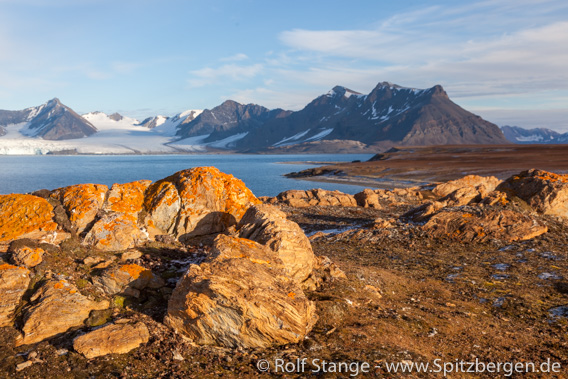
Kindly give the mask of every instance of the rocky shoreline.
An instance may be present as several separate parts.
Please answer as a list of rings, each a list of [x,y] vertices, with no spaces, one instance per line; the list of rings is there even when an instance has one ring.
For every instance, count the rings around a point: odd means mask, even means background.
[[[376,366],[368,375],[392,377],[380,366],[381,362],[471,359],[472,355],[487,361],[542,361],[553,357],[567,374],[568,356],[565,343],[567,307],[568,176],[539,170],[522,171],[503,180],[496,177],[471,175],[439,184],[392,189],[367,189],[355,195],[323,190],[287,191],[275,197],[256,198],[240,180],[211,168],[193,168],[152,183],[144,180],[111,186],[84,184],[30,194],[0,195],[0,372],[10,377],[40,377],[62,375],[72,377],[242,377],[269,375],[258,370],[259,360],[323,359],[332,362],[371,362]]]

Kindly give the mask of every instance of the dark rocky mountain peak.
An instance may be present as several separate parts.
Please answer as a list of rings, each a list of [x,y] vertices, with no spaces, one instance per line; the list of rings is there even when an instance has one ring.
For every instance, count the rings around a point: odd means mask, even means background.
[[[241,104],[232,100],[227,100],[220,105],[210,110],[206,109],[192,121],[182,126],[179,130],[177,135],[184,138],[201,135],[210,135],[209,139],[212,140],[227,137],[239,133],[247,133],[257,128],[270,119],[280,117],[287,112],[280,109],[270,110],[262,106],[254,104]]]
[[[118,113],[114,113],[110,115],[109,114],[108,118],[115,121],[121,121],[124,117]]]
[[[506,137],[511,143],[528,144],[559,144],[568,142],[568,133],[563,134],[547,128],[539,128],[527,129],[516,126],[506,126],[500,127]]]
[[[508,144],[498,127],[465,110],[451,101],[442,86],[436,85],[427,89],[420,89],[404,87],[388,82],[379,82],[367,96],[341,86],[337,86],[327,93],[316,98],[301,110],[281,119],[269,120],[253,134],[248,135],[237,143],[237,147],[249,151],[286,146],[308,142],[333,140],[356,141],[369,145],[380,146],[399,144],[414,145],[455,144]]]
[[[22,122],[28,122],[24,132],[27,136],[38,137],[49,140],[61,140],[78,138],[82,138],[96,133],[97,129],[89,122],[76,113],[70,108],[61,103],[57,97],[40,106],[24,110],[25,118]]]

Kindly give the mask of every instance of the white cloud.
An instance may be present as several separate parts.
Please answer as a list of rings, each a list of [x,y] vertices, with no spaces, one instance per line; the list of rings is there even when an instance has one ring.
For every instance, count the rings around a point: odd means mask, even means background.
[[[193,77],[188,82],[191,87],[199,87],[220,82],[221,81],[231,80],[238,81],[255,77],[263,70],[263,64],[257,64],[241,66],[234,64],[227,64],[216,68],[208,67],[196,70],[190,72]]]
[[[568,23],[565,17],[568,7],[565,2],[556,0],[492,0],[447,7],[430,6],[399,14],[385,20],[380,20],[373,28],[358,30],[308,30],[296,29],[282,32],[279,37],[284,44],[292,49],[287,54],[294,62],[278,68],[280,75],[302,83],[308,83],[321,89],[337,84],[368,92],[378,81],[388,80],[403,85],[425,88],[441,83],[452,97],[464,100],[485,98],[489,101],[496,96],[513,99],[518,95],[546,96],[553,100],[555,91],[568,91],[568,48]],[[298,65],[299,57],[310,57],[312,64]],[[534,107],[545,107],[543,103]]]

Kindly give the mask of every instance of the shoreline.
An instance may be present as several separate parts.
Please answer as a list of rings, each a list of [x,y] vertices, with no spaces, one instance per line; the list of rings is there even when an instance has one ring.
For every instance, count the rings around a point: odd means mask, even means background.
[[[502,180],[519,173],[534,168],[559,173],[568,173],[568,145],[443,145],[445,146],[397,147],[363,162],[343,162],[319,165],[316,167],[286,174],[288,178],[319,182],[345,184],[387,189],[420,186],[462,178],[467,175],[494,176]]]
[[[321,176],[290,178],[287,179],[308,181],[316,183],[333,183],[338,184],[359,186],[369,188],[384,189],[391,190],[397,188],[408,188],[427,185],[434,183],[436,183],[431,181],[415,181],[399,179],[401,180],[393,179],[392,180],[386,179],[359,178],[357,177],[345,176],[341,179],[337,177],[333,177],[321,175]]]

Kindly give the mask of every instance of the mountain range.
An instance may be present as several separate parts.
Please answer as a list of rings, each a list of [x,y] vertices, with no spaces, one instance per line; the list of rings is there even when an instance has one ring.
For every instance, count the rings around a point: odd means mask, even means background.
[[[387,82],[381,82],[367,95],[339,86],[313,100],[302,109],[294,112],[281,109],[270,109],[254,104],[242,104],[229,100],[209,110],[188,110],[172,117],[156,116],[140,121],[117,114],[108,115],[98,112],[79,115],[55,98],[40,106],[18,111],[0,111],[0,154],[39,154],[75,151],[79,153],[123,153],[228,151],[273,153],[316,152],[372,152],[396,145],[489,144],[509,144],[499,127],[467,111],[451,101],[442,87],[438,85],[427,89],[418,89],[403,87]]]
[[[563,144],[568,143],[568,133],[559,133],[553,130],[545,128],[540,128],[526,129],[516,126],[504,126],[500,128],[509,142],[523,144]]]

